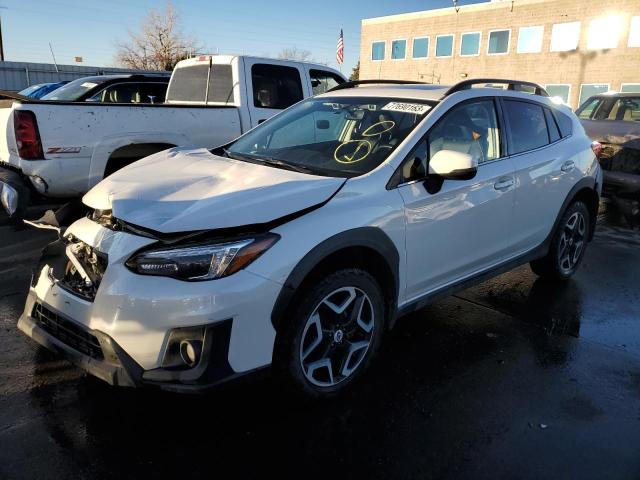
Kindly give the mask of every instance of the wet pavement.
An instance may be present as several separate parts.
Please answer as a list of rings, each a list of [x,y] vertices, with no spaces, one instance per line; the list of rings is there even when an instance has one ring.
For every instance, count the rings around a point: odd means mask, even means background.
[[[640,231],[630,229],[620,215],[605,205],[598,232],[576,277],[563,285],[541,281],[525,266],[446,299],[400,320],[366,378],[344,398],[324,404],[305,404],[283,396],[269,379],[232,386],[205,396],[182,396],[158,392],[111,388],[37,346],[14,328],[28,288],[29,270],[49,234],[0,226],[0,479],[49,478],[231,477],[327,478],[640,478]]]

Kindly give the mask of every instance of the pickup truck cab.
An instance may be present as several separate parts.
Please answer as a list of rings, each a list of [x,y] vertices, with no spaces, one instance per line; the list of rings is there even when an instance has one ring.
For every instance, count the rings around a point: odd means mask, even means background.
[[[86,102],[64,101],[37,101],[18,97],[0,100],[0,129],[6,134],[0,137],[0,201],[9,215],[19,218],[34,194],[48,197],[69,198],[79,197],[105,177],[125,166],[151,154],[174,147],[215,147],[229,142],[273,115],[307,97],[321,93],[346,80],[340,73],[325,66],[300,62],[243,56],[205,55],[179,62],[171,76],[164,104]]]

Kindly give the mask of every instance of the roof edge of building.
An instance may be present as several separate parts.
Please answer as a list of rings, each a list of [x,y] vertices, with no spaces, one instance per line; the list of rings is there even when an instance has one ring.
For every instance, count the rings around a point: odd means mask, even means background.
[[[384,23],[395,22],[450,15],[455,13],[455,7],[446,7],[442,8],[421,11],[397,14],[385,16],[362,19],[362,25],[370,25]],[[513,3],[514,8],[523,5],[548,2],[557,0],[514,0],[492,1],[488,0],[484,2],[459,6],[460,13],[492,9],[511,8]]]

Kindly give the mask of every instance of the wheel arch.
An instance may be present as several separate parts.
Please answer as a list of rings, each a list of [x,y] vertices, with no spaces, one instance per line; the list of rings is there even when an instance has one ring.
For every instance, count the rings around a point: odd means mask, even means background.
[[[587,206],[591,215],[591,222],[589,236],[589,241],[593,238],[599,205],[598,185],[595,179],[591,177],[586,177],[579,180],[570,191],[566,197],[559,211],[549,234],[541,246],[544,247],[544,255],[547,252],[554,235],[563,216],[569,206],[577,200],[583,201]]]
[[[339,233],[321,242],[303,257],[289,275],[277,299],[272,311],[271,320],[276,332],[280,331],[296,296],[308,285],[325,275],[341,268],[360,268],[371,274],[379,283],[385,295],[388,326],[393,326],[396,311],[399,288],[399,253],[391,239],[378,227],[362,227]]]
[[[130,143],[119,147],[112,151],[106,162],[103,174],[103,179],[120,169],[145,157],[167,149],[176,147],[176,145],[171,143],[157,141],[159,142],[150,142]]]

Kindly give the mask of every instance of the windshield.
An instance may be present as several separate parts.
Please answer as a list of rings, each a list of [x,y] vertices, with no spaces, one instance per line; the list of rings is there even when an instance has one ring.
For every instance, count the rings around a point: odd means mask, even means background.
[[[42,97],[42,100],[74,101],[78,100],[83,95],[88,91],[101,83],[96,81],[92,78],[90,79],[82,78],[73,81],[64,85],[50,93]]]
[[[29,96],[46,85],[47,84],[37,84],[26,88],[26,89],[19,91],[18,94],[25,96]]]
[[[241,137],[225,151],[228,156],[247,161],[256,161],[283,168],[303,171],[318,175],[344,177],[358,176],[368,172],[380,165],[424,117],[435,103],[429,102],[372,97],[368,98],[354,97],[318,97],[301,102]]]

